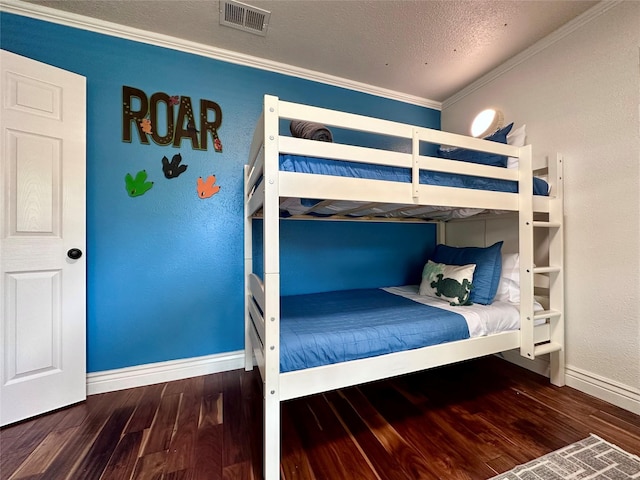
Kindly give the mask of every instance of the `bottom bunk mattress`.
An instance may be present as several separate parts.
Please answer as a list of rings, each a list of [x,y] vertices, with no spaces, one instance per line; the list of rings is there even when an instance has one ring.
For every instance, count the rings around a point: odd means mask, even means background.
[[[287,296],[281,297],[280,346],[280,369],[281,373],[402,351],[515,329],[519,328],[519,312],[517,306],[504,302],[495,302],[491,305],[451,306],[442,300],[419,295],[417,285],[379,289],[365,289]]]

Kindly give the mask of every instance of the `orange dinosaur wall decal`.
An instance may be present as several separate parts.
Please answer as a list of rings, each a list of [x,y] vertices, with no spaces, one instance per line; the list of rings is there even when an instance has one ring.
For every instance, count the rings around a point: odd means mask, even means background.
[[[200,176],[197,181],[197,190],[199,198],[208,198],[214,195],[219,192],[221,186],[214,186],[216,179],[215,175],[209,175],[205,181]]]

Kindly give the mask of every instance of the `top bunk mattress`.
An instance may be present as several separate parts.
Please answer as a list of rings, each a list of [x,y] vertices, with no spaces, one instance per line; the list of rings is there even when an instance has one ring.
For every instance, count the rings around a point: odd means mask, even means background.
[[[458,218],[466,218],[485,213],[503,213],[499,210],[487,210],[480,208],[463,208],[436,206],[417,206],[413,204],[385,204],[356,201],[339,201],[323,202],[317,199],[307,198],[284,198],[279,205],[283,216],[306,216],[329,217],[337,215],[346,217],[406,218],[447,221]],[[401,167],[325,159],[316,157],[287,154],[279,154],[279,170],[287,172],[328,175],[344,177],[411,183],[411,169]],[[514,181],[425,170],[420,170],[420,184],[511,193],[518,193],[518,182]],[[549,196],[549,184],[541,178],[533,177],[533,195]]]
[[[280,154],[279,159],[280,171],[328,175],[346,177],[411,183],[411,169],[384,165],[366,164],[357,162],[341,161],[305,156],[286,154]],[[424,170],[420,170],[420,184],[514,193],[518,193],[518,183],[514,181],[439,172]],[[546,181],[538,177],[533,178],[533,195],[549,196],[549,186]]]

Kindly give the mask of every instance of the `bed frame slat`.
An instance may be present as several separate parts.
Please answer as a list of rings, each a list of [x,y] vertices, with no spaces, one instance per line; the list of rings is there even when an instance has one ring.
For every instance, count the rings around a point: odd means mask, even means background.
[[[283,101],[278,101],[280,118],[289,119],[293,119],[317,122],[326,125],[388,136],[392,136],[409,139],[412,138],[412,126],[407,124],[349,113]]]
[[[264,203],[264,184],[259,184],[255,191],[248,201],[247,210],[248,214],[252,216],[259,210],[263,207]]]
[[[256,332],[261,344],[264,346],[265,342],[265,323],[264,318],[262,314],[258,309],[253,301],[249,303],[249,312],[255,332]]]
[[[250,291],[252,295],[259,307],[263,313],[265,310],[265,301],[264,286],[262,280],[256,274],[252,273],[249,276],[249,283]]]
[[[257,183],[263,175],[264,171],[264,150],[260,150],[257,158],[256,159],[257,161],[253,164],[247,185],[247,191],[250,192],[252,191]]]
[[[414,198],[411,184],[382,180],[373,180],[315,174],[307,174],[288,172],[279,172],[281,194],[286,197],[303,198],[327,198],[335,200],[362,201],[377,203],[395,203],[425,205],[436,205],[449,207],[472,208],[478,208],[515,211],[519,208],[517,195],[511,193],[488,191],[479,194],[470,189],[452,189],[448,187],[429,185],[419,185],[418,190],[418,199]]]
[[[325,158],[335,160],[341,160],[369,164],[393,166],[408,168],[411,167],[412,158],[411,154],[365,147],[326,142],[321,142],[285,136],[279,136],[279,143],[280,153],[287,154]]]
[[[259,152],[263,146],[264,134],[263,136],[264,124],[264,110],[260,115],[255,127],[250,148],[249,155],[248,166],[250,171],[253,169]]]

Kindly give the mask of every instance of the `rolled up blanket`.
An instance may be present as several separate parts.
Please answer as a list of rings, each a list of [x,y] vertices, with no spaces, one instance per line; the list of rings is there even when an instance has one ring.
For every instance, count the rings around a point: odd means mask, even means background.
[[[319,123],[303,121],[297,121],[295,120],[291,122],[290,127],[291,134],[295,137],[328,142],[332,142],[332,133],[327,127]]]

